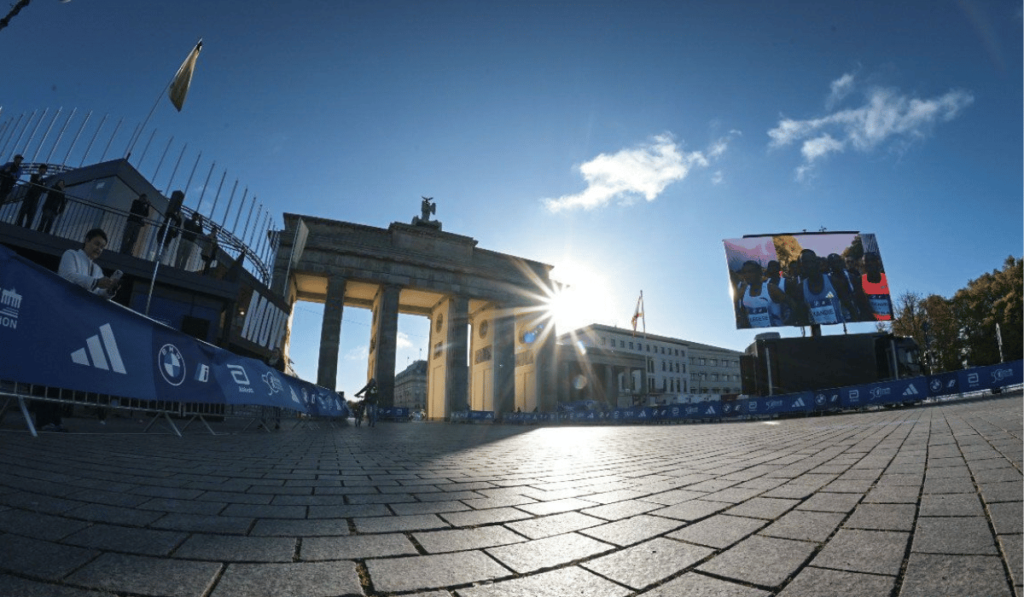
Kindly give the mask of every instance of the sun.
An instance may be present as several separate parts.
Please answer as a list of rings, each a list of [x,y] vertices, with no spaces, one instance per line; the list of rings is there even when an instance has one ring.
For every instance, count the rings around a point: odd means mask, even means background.
[[[551,276],[561,284],[560,288],[545,299],[547,313],[556,326],[557,333],[561,334],[594,323],[598,323],[605,319],[610,310],[611,293],[604,275],[585,264],[573,261],[568,261],[555,266]]]

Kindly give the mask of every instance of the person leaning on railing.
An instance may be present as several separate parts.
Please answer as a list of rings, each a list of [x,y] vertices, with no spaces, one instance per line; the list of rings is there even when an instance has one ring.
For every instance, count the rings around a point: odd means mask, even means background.
[[[67,250],[62,256],[58,271],[59,275],[65,279],[84,288],[93,293],[108,299],[115,295],[120,282],[120,271],[109,277],[104,275],[102,268],[95,264],[95,260],[101,255],[107,244],[107,236],[102,229],[94,228],[86,233],[83,248]]]
[[[67,203],[67,198],[64,190],[66,182],[62,179],[58,179],[48,191],[47,196],[43,204],[38,230],[47,233],[51,232],[54,221],[59,215],[63,213]]]

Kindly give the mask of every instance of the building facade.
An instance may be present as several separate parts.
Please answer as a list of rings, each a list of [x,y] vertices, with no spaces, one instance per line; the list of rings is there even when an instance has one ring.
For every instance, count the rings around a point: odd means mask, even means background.
[[[394,406],[409,408],[413,410],[425,410],[427,394],[427,376],[428,364],[426,360],[415,360],[406,369],[395,375]]]
[[[610,407],[687,402],[696,394],[732,394],[740,392],[740,352],[723,348],[652,334],[636,334],[631,330],[597,324],[593,324],[559,337],[558,357],[559,402],[589,399],[607,403]]]

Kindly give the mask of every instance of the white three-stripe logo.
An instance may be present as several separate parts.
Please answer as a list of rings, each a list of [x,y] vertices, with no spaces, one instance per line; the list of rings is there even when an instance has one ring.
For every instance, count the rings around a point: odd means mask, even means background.
[[[903,396],[911,395],[915,395],[919,394],[918,389],[917,391],[916,387],[912,384],[908,386],[908,388],[904,391]]]
[[[112,370],[117,373],[123,374],[127,373],[116,343],[110,324],[105,324],[99,328],[99,334],[89,337],[86,341],[86,346],[71,353],[71,358],[74,363],[87,366],[91,366],[103,370]]]

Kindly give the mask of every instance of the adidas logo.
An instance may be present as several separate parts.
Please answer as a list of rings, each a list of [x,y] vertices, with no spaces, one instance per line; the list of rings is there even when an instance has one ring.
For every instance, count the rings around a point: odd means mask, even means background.
[[[911,384],[907,388],[902,395],[905,396],[919,395],[919,391],[916,389],[915,385]]]
[[[798,398],[792,403],[791,408],[796,408],[805,407],[806,405],[802,398]]]
[[[71,353],[71,360],[76,364],[94,367],[103,370],[112,370],[116,373],[127,374],[111,328],[109,324],[105,324],[99,328],[99,334],[89,337],[86,341],[86,346]]]

